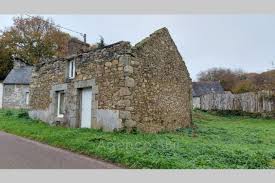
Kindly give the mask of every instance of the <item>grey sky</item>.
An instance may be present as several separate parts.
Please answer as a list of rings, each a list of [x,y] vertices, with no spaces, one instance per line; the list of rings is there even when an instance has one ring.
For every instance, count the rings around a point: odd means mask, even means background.
[[[275,61],[275,15],[45,15],[45,17],[51,17],[58,24],[87,34],[89,43],[97,42],[101,34],[104,38],[106,43],[113,43],[121,40],[130,41],[133,45],[156,30],[164,26],[168,28],[177,46],[185,61],[192,78],[195,80],[197,75],[201,70],[205,70],[212,67],[227,67],[235,69],[240,68],[248,72],[262,72],[271,68],[272,61]],[[12,24],[12,15],[0,15],[0,30]],[[80,38],[77,34],[70,34]]]

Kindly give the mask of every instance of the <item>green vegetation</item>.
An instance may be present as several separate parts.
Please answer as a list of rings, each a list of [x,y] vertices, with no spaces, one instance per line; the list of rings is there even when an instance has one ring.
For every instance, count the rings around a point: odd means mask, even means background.
[[[71,38],[69,34],[61,31],[59,27],[55,24],[53,20],[44,18],[40,16],[26,17],[19,16],[15,16],[13,19],[13,24],[9,27],[7,27],[2,30],[0,28],[0,80],[4,80],[12,68],[13,64],[12,55],[19,57],[29,64],[35,64],[40,62],[41,60],[53,58],[54,56],[58,57],[62,57],[67,55],[68,51],[68,43]]]
[[[267,90],[274,91],[275,81],[275,69],[266,72],[260,73],[247,73],[239,69],[238,70],[234,70],[227,68],[218,68],[214,67],[204,71],[201,71],[198,75],[198,76],[199,81],[220,81],[221,84],[226,91],[230,91],[234,93],[256,92],[257,91]]]
[[[267,119],[275,119],[275,111],[271,112],[259,113],[253,113],[237,110],[212,110],[214,111],[209,111],[210,114],[220,116],[226,117],[227,115],[227,117],[234,116],[243,116],[252,118]],[[205,110],[204,112],[206,112]]]
[[[228,115],[224,117],[198,111],[194,111],[193,117],[195,128],[180,129],[174,133],[145,134],[137,132],[133,133],[124,133],[120,132],[110,133],[88,129],[72,129],[50,126],[42,122],[32,120],[28,118],[25,111],[20,111],[0,110],[0,130],[39,141],[45,143],[80,153],[112,161],[126,166],[130,168],[248,168],[252,169],[261,168],[275,168],[275,121],[273,120],[240,116],[232,116]]]

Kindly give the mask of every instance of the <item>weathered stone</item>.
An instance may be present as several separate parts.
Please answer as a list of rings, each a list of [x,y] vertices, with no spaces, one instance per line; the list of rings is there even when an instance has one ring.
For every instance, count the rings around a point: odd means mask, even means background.
[[[125,126],[129,128],[132,128],[136,126],[136,121],[130,120],[126,120],[125,122]]]
[[[125,110],[128,111],[134,111],[134,108],[132,107],[126,107]]]
[[[134,87],[135,86],[135,82],[133,78],[127,77],[126,76],[125,82],[125,86],[130,87]]]
[[[118,101],[117,105],[120,107],[129,107],[131,103],[130,100],[121,100],[119,101]]]
[[[129,96],[124,96],[124,99],[128,99],[131,100],[133,99],[133,96],[131,95]]]
[[[130,119],[131,117],[131,113],[128,111],[120,111],[119,114],[119,118],[124,119]]]
[[[112,63],[113,65],[117,65],[119,63],[118,60],[113,60]]]
[[[124,72],[127,73],[133,73],[133,67],[128,65],[124,67]]]
[[[105,66],[108,67],[112,66],[112,63],[111,62],[107,62],[106,61]]]
[[[119,65],[125,65],[123,66],[129,65],[129,59],[127,55],[122,55],[121,57],[120,55],[119,61]]]
[[[131,93],[129,89],[130,88],[125,87],[121,87],[123,88],[120,88],[119,92],[120,96],[126,96],[131,95]]]
[[[139,62],[137,61],[131,61],[131,65],[134,66],[138,66],[139,64]]]

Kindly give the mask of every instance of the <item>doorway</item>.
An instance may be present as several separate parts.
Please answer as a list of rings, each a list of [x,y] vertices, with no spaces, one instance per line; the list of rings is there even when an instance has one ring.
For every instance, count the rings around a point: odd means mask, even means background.
[[[91,128],[92,126],[92,88],[83,88],[81,94],[81,128]]]

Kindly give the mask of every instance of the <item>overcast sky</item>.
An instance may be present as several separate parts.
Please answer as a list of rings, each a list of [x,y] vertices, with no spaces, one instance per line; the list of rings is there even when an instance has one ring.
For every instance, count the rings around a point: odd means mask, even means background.
[[[104,37],[106,43],[110,44],[121,40],[130,41],[133,45],[156,30],[164,26],[168,28],[178,48],[184,59],[193,80],[196,80],[196,76],[201,70],[205,70],[212,67],[226,67],[236,69],[240,68],[248,72],[262,72],[271,69],[273,60],[275,64],[275,15],[44,15],[44,17],[50,17],[59,25],[87,34],[87,42],[94,43],[98,41],[100,35]],[[0,15],[0,29],[12,25],[12,15]],[[81,38],[78,34],[68,32],[72,35]]]

